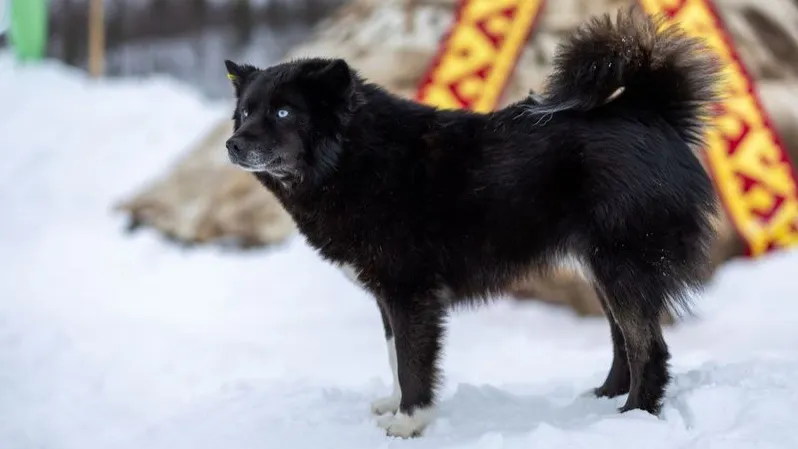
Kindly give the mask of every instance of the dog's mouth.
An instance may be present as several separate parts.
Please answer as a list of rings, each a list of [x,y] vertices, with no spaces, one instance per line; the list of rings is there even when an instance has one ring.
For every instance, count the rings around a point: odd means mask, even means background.
[[[243,170],[254,173],[264,173],[280,180],[292,176],[296,174],[295,170],[288,165],[283,157],[279,156],[275,156],[268,160],[263,162],[259,161],[255,162],[247,160],[242,160],[233,156],[231,159],[234,164]]]
[[[270,166],[265,163],[252,163],[245,160],[232,160],[233,164],[245,171],[257,173],[258,172],[264,172],[269,170]]]

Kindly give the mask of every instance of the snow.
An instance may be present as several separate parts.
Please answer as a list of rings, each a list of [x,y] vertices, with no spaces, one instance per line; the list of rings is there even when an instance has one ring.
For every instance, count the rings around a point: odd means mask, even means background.
[[[211,247],[188,250],[173,246],[152,232],[124,233],[125,218],[111,211],[112,205],[164,171],[216,120],[228,114],[225,105],[204,100],[188,88],[164,78],[92,81],[53,62],[22,68],[0,52],[0,211],[0,449],[99,449],[401,448],[724,448],[798,448],[798,325],[797,251],[783,252],[758,260],[727,263],[698,303],[697,316],[667,331],[674,377],[661,418],[637,412],[620,415],[615,410],[625,398],[599,400],[581,394],[603,380],[611,358],[609,330],[602,319],[579,319],[566,310],[543,304],[502,301],[481,309],[457,312],[451,319],[444,361],[446,378],[438,420],[421,439],[403,440],[386,437],[369,414],[370,401],[390,393],[392,379],[378,312],[371,299],[333,266],[326,265],[298,236],[280,247],[242,253]]]

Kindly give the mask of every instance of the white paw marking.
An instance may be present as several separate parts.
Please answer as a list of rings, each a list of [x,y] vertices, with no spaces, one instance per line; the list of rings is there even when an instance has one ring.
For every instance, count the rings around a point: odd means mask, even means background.
[[[407,438],[418,436],[434,420],[434,411],[433,407],[415,409],[410,415],[399,411],[402,394],[399,382],[397,356],[394,338],[388,338],[386,343],[389,361],[393,376],[393,390],[390,396],[375,400],[371,405],[372,412],[377,415],[377,425],[384,429],[389,436]]]
[[[376,417],[376,422],[379,427],[384,429],[388,428],[395,418],[396,413],[387,413]]]
[[[435,414],[433,406],[426,408],[420,408],[415,410],[410,414],[399,412],[393,415],[383,415],[377,419],[378,426],[386,430],[386,433],[391,436],[407,438],[419,436],[428,425],[432,423]]]
[[[398,377],[398,368],[396,351],[394,342],[394,338],[386,339],[386,344],[388,352],[389,363],[392,371],[393,381],[393,390],[391,395],[386,397],[377,399],[371,403],[371,408],[373,414],[382,415],[386,413],[395,413],[398,411],[401,400],[401,390]]]
[[[399,408],[401,400],[401,396],[396,396],[393,395],[385,397],[376,399],[371,404],[371,409],[372,413],[376,415],[393,414],[397,412]]]

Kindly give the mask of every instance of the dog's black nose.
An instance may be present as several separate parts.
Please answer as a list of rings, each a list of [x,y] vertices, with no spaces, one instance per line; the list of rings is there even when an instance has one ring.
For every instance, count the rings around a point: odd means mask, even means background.
[[[230,137],[226,142],[226,147],[228,151],[228,154],[232,156],[236,156],[240,155],[241,150],[242,146],[241,142],[236,137]]]

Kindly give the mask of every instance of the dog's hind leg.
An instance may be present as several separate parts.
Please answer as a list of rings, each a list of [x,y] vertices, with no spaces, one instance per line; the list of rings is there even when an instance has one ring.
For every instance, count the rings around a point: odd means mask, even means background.
[[[382,415],[388,413],[394,414],[398,411],[401,399],[401,389],[399,384],[397,358],[394,336],[389,317],[383,305],[378,302],[380,312],[382,320],[390,367],[392,372],[393,388],[391,395],[386,397],[377,399],[371,403],[371,412],[377,415]]]
[[[620,353],[625,352],[628,365],[628,397],[626,403],[619,411],[623,412],[635,409],[641,409],[655,415],[659,413],[664,392],[669,380],[668,366],[669,352],[662,334],[660,317],[667,304],[668,296],[673,290],[674,282],[661,268],[653,267],[645,261],[623,258],[616,253],[610,258],[605,258],[600,262],[594,260],[593,267],[597,284],[618,327],[612,329],[616,354],[607,380],[608,392],[622,394],[623,364],[619,359]],[[622,352],[619,347],[622,338],[624,348]]]
[[[608,397],[613,398],[628,393],[630,388],[630,372],[625,342],[622,331],[609,307],[607,299],[603,291],[600,287],[597,292],[599,298],[607,320],[609,322],[613,348],[613,357],[612,364],[606,379],[602,385],[594,390],[595,395],[599,397]]]
[[[439,378],[438,360],[441,350],[444,327],[445,312],[443,304],[435,296],[431,297],[383,300],[382,306],[387,313],[393,334],[397,359],[397,371],[401,398],[399,408],[395,415],[385,415],[378,418],[378,424],[385,429],[389,435],[407,438],[419,435],[434,420],[435,400],[435,391]]]

